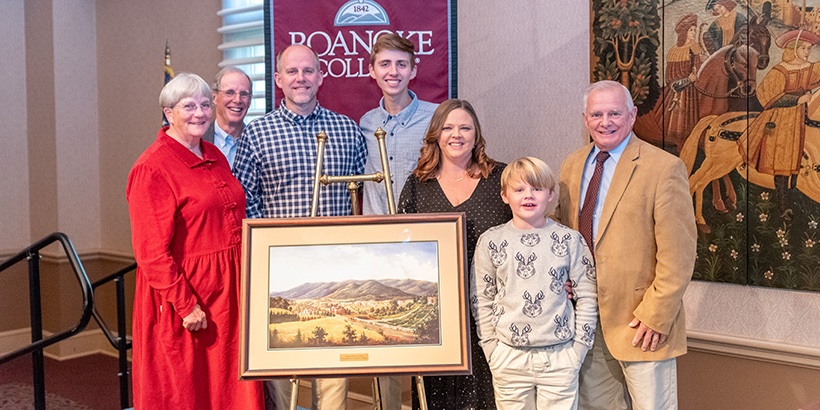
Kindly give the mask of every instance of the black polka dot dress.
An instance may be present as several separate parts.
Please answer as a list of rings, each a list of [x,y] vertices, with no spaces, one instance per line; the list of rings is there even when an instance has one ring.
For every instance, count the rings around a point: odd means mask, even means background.
[[[482,178],[469,198],[458,206],[453,206],[445,195],[436,179],[420,181],[414,175],[410,175],[401,193],[398,208],[398,213],[419,213],[462,212],[466,213],[466,232],[468,267],[472,265],[472,260],[478,237],[489,228],[505,223],[512,218],[510,207],[501,200],[500,176],[506,164],[499,163],[486,179]],[[479,345],[474,321],[470,314],[470,326],[473,374],[468,376],[430,376],[424,377],[428,408],[432,410],[439,409],[455,410],[474,409],[480,410],[495,409],[495,404],[491,373],[486,359]],[[413,409],[420,408],[414,384],[413,399]]]

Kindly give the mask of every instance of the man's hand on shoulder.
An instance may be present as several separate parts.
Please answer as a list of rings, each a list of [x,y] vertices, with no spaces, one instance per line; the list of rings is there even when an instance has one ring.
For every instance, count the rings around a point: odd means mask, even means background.
[[[647,349],[654,352],[660,344],[661,345],[667,341],[668,335],[662,334],[648,327],[637,318],[633,318],[629,325],[631,328],[637,328],[635,336],[631,344],[638,348],[639,344],[642,351],[647,351]]]

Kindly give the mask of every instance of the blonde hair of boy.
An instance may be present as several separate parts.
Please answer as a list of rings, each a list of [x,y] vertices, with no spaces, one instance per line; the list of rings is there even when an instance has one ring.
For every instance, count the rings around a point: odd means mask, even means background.
[[[552,202],[557,204],[556,179],[554,173],[548,165],[540,159],[533,157],[523,157],[517,159],[508,165],[503,171],[501,177],[501,192],[505,191],[518,181],[523,181],[533,187],[537,188],[546,189],[553,192],[556,196]],[[552,207],[548,207],[547,216],[551,211]]]

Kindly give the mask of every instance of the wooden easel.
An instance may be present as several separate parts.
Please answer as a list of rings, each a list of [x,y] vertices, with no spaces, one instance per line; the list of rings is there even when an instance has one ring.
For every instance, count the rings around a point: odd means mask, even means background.
[[[316,166],[314,176],[313,192],[311,210],[311,217],[317,216],[321,184],[326,186],[332,183],[346,183],[351,196],[352,211],[354,215],[359,215],[358,192],[359,182],[370,181],[378,183],[385,182],[385,188],[388,204],[388,208],[391,215],[396,214],[396,207],[385,141],[386,132],[379,127],[374,134],[378,141],[382,172],[360,175],[336,176],[322,175],[325,147],[328,137],[324,130],[317,135],[318,146]],[[421,410],[428,410],[426,399],[423,377],[420,373],[416,378]],[[381,398],[378,377],[373,377],[373,394],[374,410],[382,410]],[[291,397],[290,410],[297,410],[298,386],[299,379],[295,378],[291,380]]]

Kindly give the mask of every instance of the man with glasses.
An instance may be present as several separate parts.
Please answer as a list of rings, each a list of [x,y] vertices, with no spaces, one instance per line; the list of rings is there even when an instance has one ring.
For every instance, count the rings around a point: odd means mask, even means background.
[[[244,119],[249,108],[252,95],[252,83],[248,75],[241,69],[234,67],[226,67],[219,71],[215,78],[213,89],[215,112],[215,121],[203,137],[203,140],[213,143],[226,157],[230,166],[233,167],[234,160],[236,153],[237,142],[241,136],[245,126]]]

